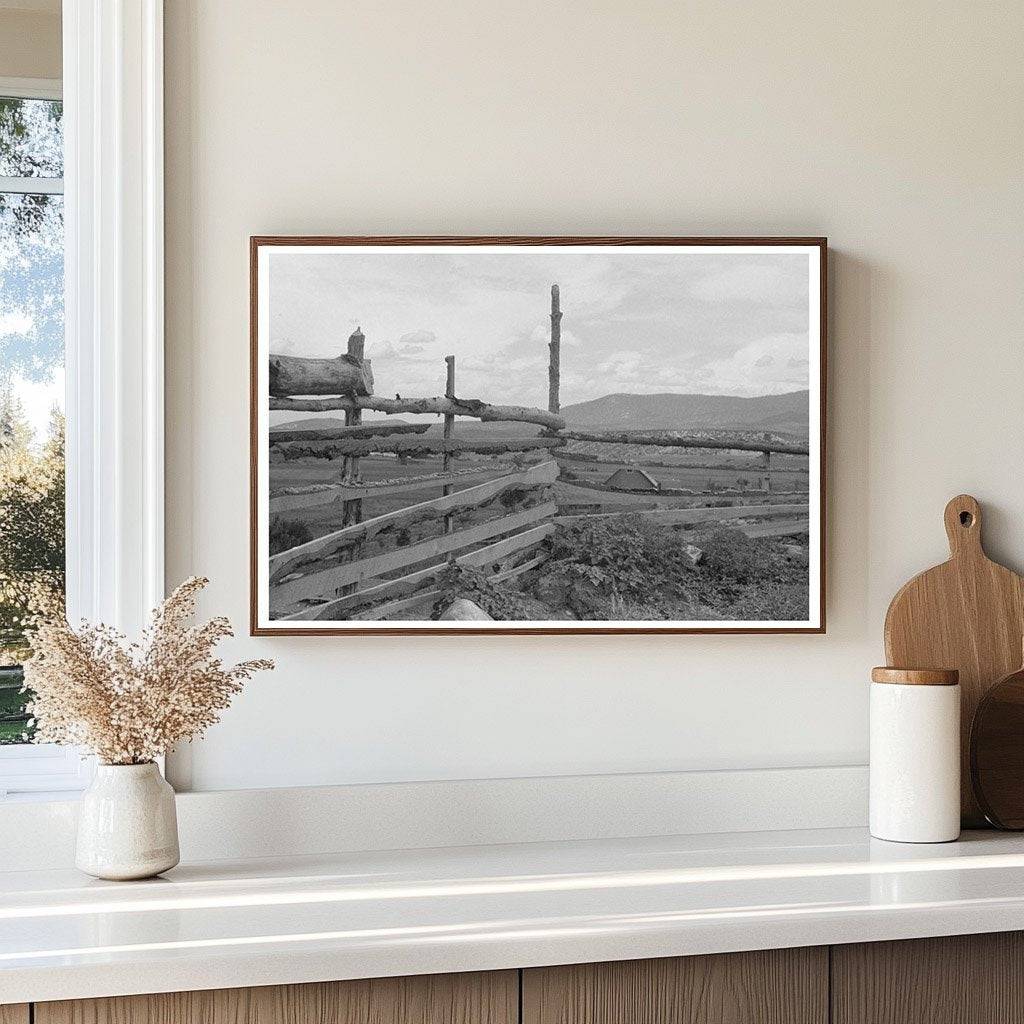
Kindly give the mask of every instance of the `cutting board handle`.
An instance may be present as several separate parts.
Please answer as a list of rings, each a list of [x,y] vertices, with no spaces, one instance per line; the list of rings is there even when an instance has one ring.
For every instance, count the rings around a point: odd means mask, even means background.
[[[971,555],[983,556],[981,537],[981,509],[979,503],[973,496],[962,494],[951,499],[946,506],[944,514],[945,527],[952,557]]]

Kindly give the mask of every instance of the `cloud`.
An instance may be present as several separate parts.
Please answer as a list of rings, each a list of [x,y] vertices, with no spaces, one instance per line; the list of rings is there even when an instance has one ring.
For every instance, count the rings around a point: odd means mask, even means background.
[[[623,350],[614,353],[599,364],[597,368],[600,373],[628,381],[641,380],[647,376],[646,365],[649,361],[639,351],[631,350]]]
[[[787,305],[802,296],[798,293],[794,296],[794,283],[801,284],[804,296],[807,290],[803,279],[795,279],[789,268],[776,264],[748,263],[728,267],[698,280],[692,285],[691,292],[694,296],[709,302],[744,302]]]
[[[764,337],[741,347],[730,357],[709,362],[705,368],[708,372],[708,381],[717,389],[728,393],[753,395],[799,390],[808,386],[807,336],[802,334],[778,334]]]
[[[424,329],[419,329],[402,334],[398,339],[398,344],[405,346],[411,350],[412,346],[418,351],[422,351],[425,346],[433,345],[437,339],[436,334],[432,331]]]

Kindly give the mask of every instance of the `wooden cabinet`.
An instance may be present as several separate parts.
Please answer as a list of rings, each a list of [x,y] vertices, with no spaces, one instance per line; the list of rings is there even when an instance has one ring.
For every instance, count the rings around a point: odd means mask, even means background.
[[[518,1017],[518,971],[444,975],[165,994],[44,1003],[35,1005],[34,1024],[516,1024]],[[0,1016],[0,1024],[9,1023]]]
[[[753,1024],[825,1024],[828,1020],[828,949],[816,947],[524,970],[522,984],[522,1024]]]
[[[1024,1024],[1024,933],[996,934],[739,953],[502,971],[38,1003],[32,1017],[27,1006],[0,1006],[0,1024],[141,1024]]]
[[[832,946],[832,1024],[1024,1024],[1024,933],[996,933],[992,934]]]

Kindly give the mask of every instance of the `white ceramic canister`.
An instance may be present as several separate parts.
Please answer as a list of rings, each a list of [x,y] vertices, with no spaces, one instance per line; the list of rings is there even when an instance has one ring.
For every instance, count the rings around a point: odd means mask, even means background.
[[[956,670],[876,668],[872,671],[870,703],[870,834],[877,839],[907,843],[935,843],[956,840],[960,833],[960,687]]]
[[[179,860],[179,852],[174,789],[164,780],[155,762],[134,765],[97,765],[93,782],[81,797],[75,866],[98,879],[125,880],[151,877],[176,865]]]

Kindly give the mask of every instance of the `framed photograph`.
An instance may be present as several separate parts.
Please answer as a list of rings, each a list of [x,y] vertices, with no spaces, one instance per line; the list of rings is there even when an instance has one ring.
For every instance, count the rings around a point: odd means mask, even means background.
[[[824,633],[826,246],[824,238],[254,237],[251,241],[251,627],[253,635],[476,633]]]

